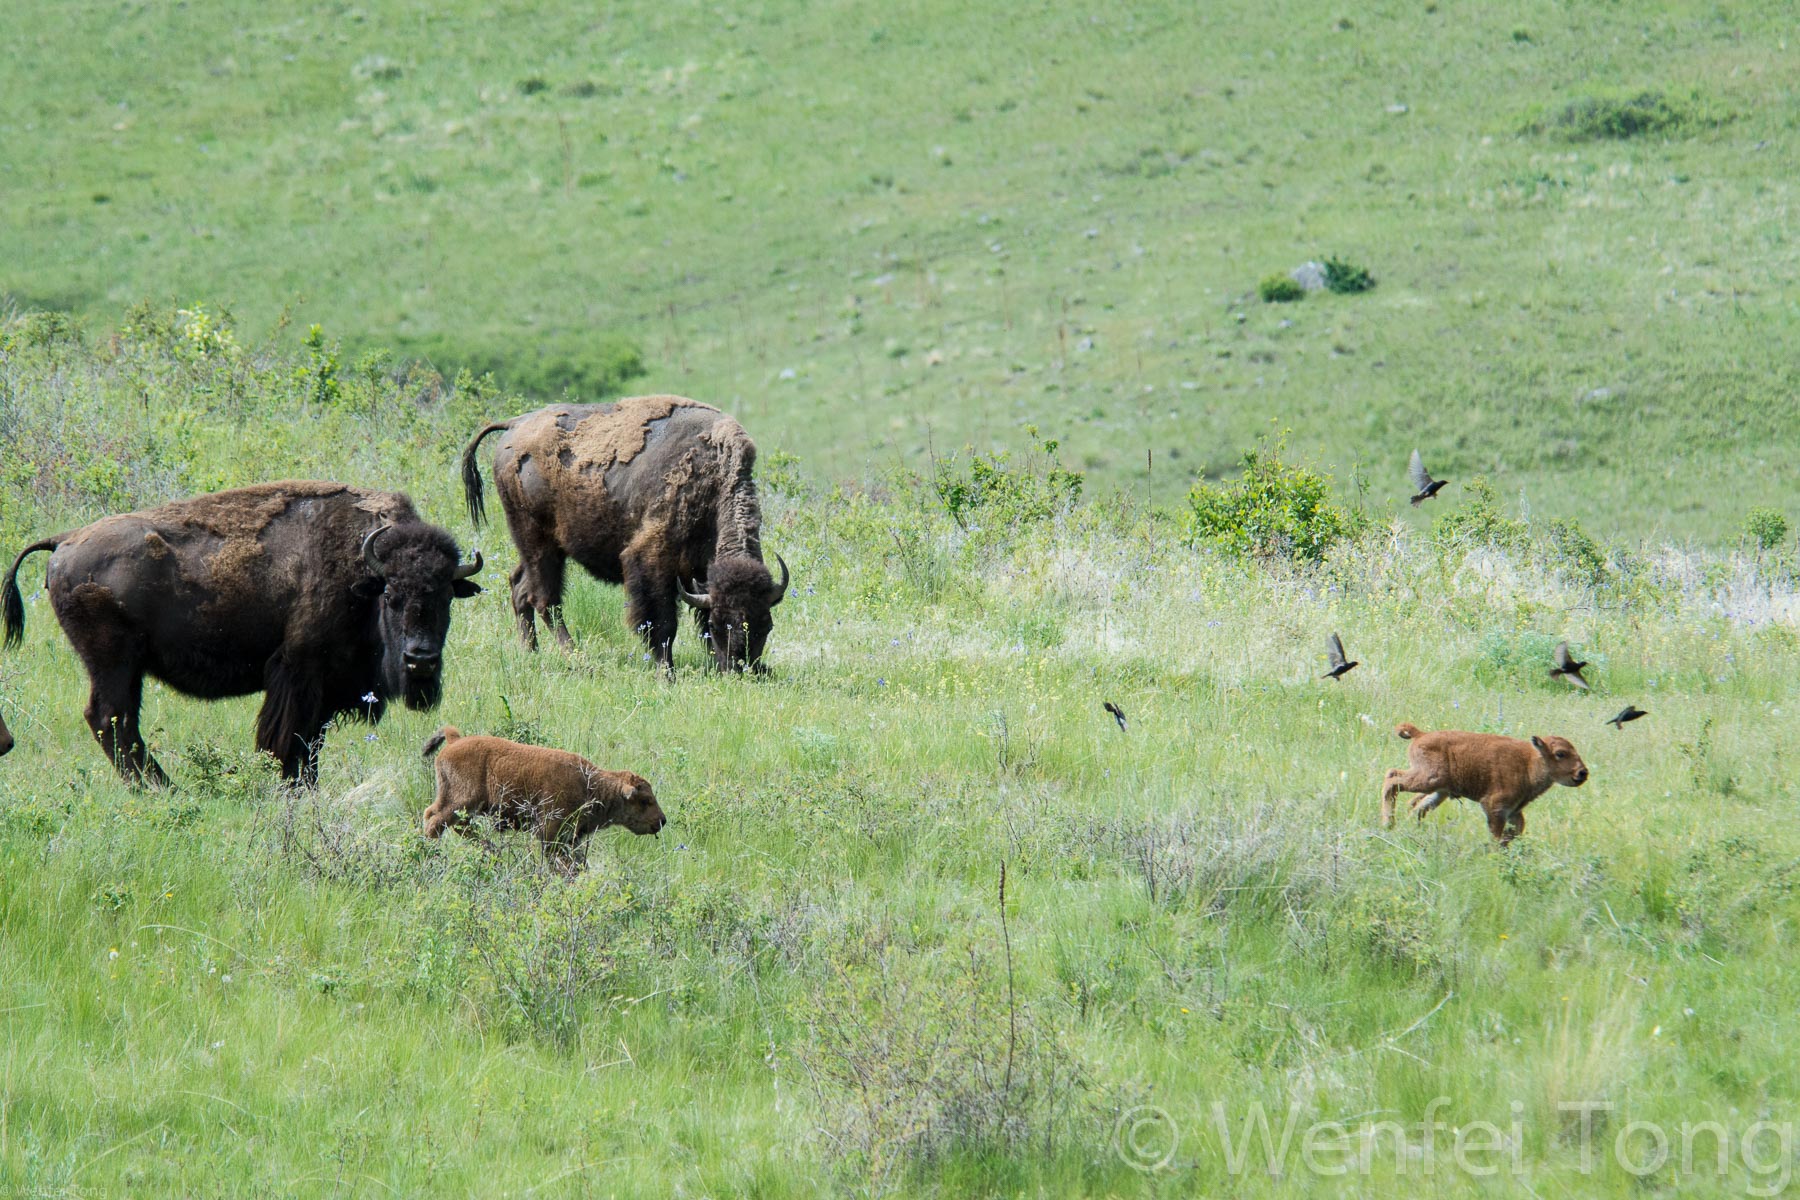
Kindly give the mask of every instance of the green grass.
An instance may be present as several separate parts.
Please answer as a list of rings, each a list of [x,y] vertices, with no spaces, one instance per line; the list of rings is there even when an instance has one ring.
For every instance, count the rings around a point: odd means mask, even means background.
[[[171,8],[25,0],[11,16],[19,53],[0,80],[2,294],[111,321],[144,296],[230,305],[253,341],[285,320],[288,338],[316,323],[351,347],[424,353],[441,367],[492,366],[513,386],[671,389],[720,403],[822,480],[854,480],[972,442],[992,450],[1035,422],[1099,481],[1174,502],[1197,471],[1221,474],[1273,418],[1342,479],[1358,468],[1378,496],[1400,496],[1412,446],[1455,484],[1482,473],[1540,513],[1631,536],[1718,539],[1738,529],[1744,480],[1791,492],[1800,440],[1781,405],[1797,388],[1789,341],[1795,65],[1776,39],[1788,12],[1774,3],[1601,6],[1385,4],[1351,14],[1313,0],[1270,6],[989,6],[621,7],[600,15],[517,4],[363,5],[268,13],[211,0]],[[1373,292],[1270,307],[1254,302],[1258,280],[1328,256],[1356,262],[1381,281]],[[647,375],[620,371],[640,351]]]
[[[145,727],[181,789],[139,794],[117,784],[80,723],[86,684],[26,567],[27,639],[0,660],[0,703],[21,744],[0,768],[0,1186],[31,1197],[202,1194],[1281,1194],[1262,1166],[1230,1169],[1245,1119],[1344,1122],[1354,1149],[1377,1121],[1471,1123],[1519,1124],[1518,1172],[1538,1194],[1637,1194],[1610,1140],[1632,1120],[1666,1127],[1677,1154],[1650,1182],[1734,1194],[1776,1178],[1744,1167],[1740,1141],[1795,1105],[1794,874],[1795,575],[1791,557],[1607,545],[1601,578],[1570,564],[1533,516],[1493,548],[1378,523],[1309,566],[1230,558],[1130,497],[1041,505],[1049,459],[1003,463],[958,522],[930,482],[895,472],[876,491],[844,493],[802,483],[768,499],[769,541],[794,566],[766,680],[712,679],[684,631],[674,687],[644,664],[613,589],[581,579],[569,603],[578,649],[529,655],[516,644],[502,582],[511,557],[489,532],[488,592],[457,607],[444,709],[333,732],[316,795],[284,795],[249,749],[255,698],[204,705],[149,687]],[[276,454],[296,471],[401,480],[469,545],[455,490],[453,416],[493,397],[349,374],[321,404],[311,357],[227,348],[140,312],[134,334],[69,343],[35,319],[6,326],[4,545],[104,508],[258,476]],[[650,777],[674,822],[659,840],[603,833],[576,883],[551,878],[519,838],[494,859],[455,839],[427,845],[415,832],[432,784],[417,748],[441,720],[474,731],[512,728]],[[1545,795],[1513,851],[1498,854],[1466,804],[1386,834],[1376,826],[1381,772],[1405,758],[1392,724],[1570,735],[1595,772],[1587,787]],[[1163,1172],[1138,1172],[1116,1152],[1117,1122],[1148,1104],[1181,1136]],[[1714,1119],[1730,1132],[1732,1173],[1680,1169],[1680,1127]],[[1352,1191],[1418,1190],[1422,1167],[1379,1142]],[[1593,663],[1594,695],[1566,691],[1544,676],[1550,646],[1565,636]],[[1488,1192],[1445,1128],[1431,1187],[1452,1196]],[[1609,1102],[1589,1176],[1560,1104]],[[1340,684],[1318,679],[1329,629],[1365,664]],[[1295,1145],[1284,1166],[1303,1192],[1341,1194]],[[1652,715],[1618,733],[1600,724],[1629,698]],[[1147,1162],[1161,1157],[1154,1120],[1138,1138]],[[1100,701],[1129,714],[1121,735]]]

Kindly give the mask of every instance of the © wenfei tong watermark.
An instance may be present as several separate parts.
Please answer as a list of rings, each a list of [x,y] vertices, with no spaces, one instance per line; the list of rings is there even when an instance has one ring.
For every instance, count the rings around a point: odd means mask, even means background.
[[[1450,1120],[1451,1098],[1439,1095],[1428,1103],[1418,1121],[1302,1121],[1302,1106],[1291,1104],[1282,1120],[1272,1122],[1263,1104],[1254,1101],[1234,1109],[1215,1101],[1202,1125],[1204,1149],[1182,1156],[1183,1130],[1171,1113],[1155,1105],[1139,1105],[1120,1115],[1113,1132],[1114,1151],[1127,1166],[1146,1172],[1173,1170],[1210,1154],[1233,1177],[1255,1172],[1276,1176],[1336,1177],[1368,1174],[1427,1175],[1446,1170],[1477,1177],[1527,1173],[1525,1105],[1512,1101],[1504,1125],[1483,1119],[1461,1122]],[[1615,1125],[1614,1103],[1592,1100],[1559,1103],[1556,1141],[1572,1155],[1574,1169],[1585,1176],[1612,1166],[1640,1179],[1672,1169],[1682,1179],[1745,1177],[1748,1196],[1775,1196],[1786,1190],[1792,1177],[1795,1123],[1758,1120],[1735,1128],[1713,1120],[1668,1125],[1639,1119]]]

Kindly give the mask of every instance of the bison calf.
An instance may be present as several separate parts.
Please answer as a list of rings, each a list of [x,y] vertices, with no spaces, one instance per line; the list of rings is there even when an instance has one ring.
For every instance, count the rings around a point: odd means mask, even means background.
[[[1484,809],[1492,837],[1507,845],[1525,828],[1523,809],[1555,784],[1578,788],[1588,779],[1589,771],[1570,741],[1560,736],[1533,737],[1528,741],[1474,732],[1452,731],[1424,732],[1407,722],[1396,728],[1398,736],[1408,741],[1409,770],[1391,769],[1386,773],[1382,798],[1382,825],[1392,827],[1398,792],[1421,793],[1410,808],[1421,819],[1450,796],[1474,800]]]
[[[578,844],[592,831],[618,824],[637,834],[656,834],[667,822],[648,781],[630,772],[602,770],[581,756],[561,750],[526,745],[491,736],[463,736],[453,727],[445,726],[427,741],[422,752],[427,758],[443,747],[436,764],[436,795],[422,820],[425,837],[438,838],[446,827],[471,837],[467,822],[478,815],[490,815],[499,829],[530,829],[537,835],[550,866],[571,876],[583,861]]]

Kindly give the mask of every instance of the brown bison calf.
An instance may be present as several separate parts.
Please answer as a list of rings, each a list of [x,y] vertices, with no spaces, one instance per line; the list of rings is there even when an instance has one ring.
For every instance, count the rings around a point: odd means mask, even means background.
[[[490,815],[499,829],[530,829],[536,834],[549,865],[571,876],[584,861],[578,845],[592,831],[618,824],[637,834],[656,834],[667,822],[649,783],[635,773],[603,770],[581,756],[561,750],[526,745],[491,736],[463,736],[453,727],[445,726],[428,740],[422,752],[427,758],[443,747],[436,764],[436,796],[422,818],[424,836],[435,839],[448,827],[466,836],[474,836],[466,824],[475,816]]]
[[[1424,732],[1407,722],[1396,728],[1398,736],[1408,741],[1409,770],[1391,769],[1386,773],[1382,798],[1383,827],[1392,827],[1398,792],[1421,793],[1410,808],[1421,819],[1450,796],[1474,800],[1485,810],[1491,835],[1505,846],[1525,828],[1523,809],[1555,784],[1578,788],[1587,780],[1589,771],[1571,743],[1561,736],[1533,737],[1528,741],[1474,732],[1452,731]]]

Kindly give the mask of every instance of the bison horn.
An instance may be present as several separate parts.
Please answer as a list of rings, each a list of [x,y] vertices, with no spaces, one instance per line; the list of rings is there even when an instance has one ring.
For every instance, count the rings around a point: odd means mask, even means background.
[[[375,544],[380,535],[390,528],[386,523],[374,529],[367,534],[362,544],[362,556],[369,569],[378,580],[384,578],[384,572],[377,559],[375,551]]]
[[[784,597],[788,586],[790,577],[788,568],[785,562],[777,552],[775,556],[781,569],[781,577],[779,582],[775,587],[770,603],[772,607],[779,604]]]
[[[709,611],[712,602],[709,593],[690,593],[677,577],[677,591],[681,599],[694,608],[701,611]]]
[[[483,557],[480,551],[476,549],[472,562],[459,565],[452,578],[458,581],[468,579],[476,575],[483,569]]]

